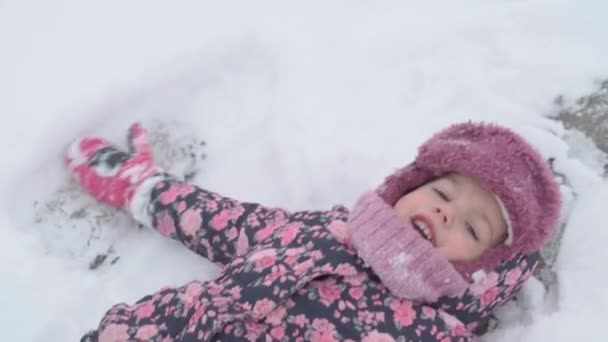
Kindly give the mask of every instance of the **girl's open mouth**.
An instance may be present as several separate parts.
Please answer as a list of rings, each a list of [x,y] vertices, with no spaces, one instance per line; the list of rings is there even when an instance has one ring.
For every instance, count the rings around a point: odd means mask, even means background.
[[[411,219],[411,222],[413,226],[421,235],[423,237],[434,245],[434,240],[432,228],[431,224],[424,218],[419,216],[416,216]]]

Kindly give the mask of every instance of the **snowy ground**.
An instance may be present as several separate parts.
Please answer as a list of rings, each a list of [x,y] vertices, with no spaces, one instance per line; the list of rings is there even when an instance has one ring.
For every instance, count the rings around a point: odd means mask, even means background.
[[[58,0],[54,1],[0,0],[0,153],[3,162],[0,172],[0,271],[2,275],[0,298],[0,341],[75,341],[86,330],[95,326],[105,309],[119,301],[133,301],[167,284],[178,285],[192,279],[209,279],[218,269],[150,231],[136,229],[126,218],[112,227],[121,235],[114,246],[121,260],[90,271],[86,257],[64,253],[70,246],[51,242],[45,226],[34,224],[33,200],[43,200],[68,181],[61,160],[66,143],[80,134],[97,133],[120,142],[130,121],[178,120],[208,142],[204,171],[197,176],[196,183],[238,198],[297,209],[324,208],[335,203],[351,204],[361,191],[379,183],[384,175],[411,160],[418,144],[439,128],[456,121],[485,119],[507,124],[538,144],[543,153],[556,157],[556,166],[568,175],[578,195],[556,268],[560,278],[557,302],[545,303],[539,291],[532,291],[525,311],[507,310],[503,314],[506,327],[487,337],[492,341],[605,341],[608,337],[608,276],[605,270],[608,213],[603,207],[608,201],[608,185],[600,178],[601,160],[594,149],[543,116],[552,112],[552,98],[561,93],[571,100],[597,87],[594,82],[608,76],[608,5],[607,1],[525,0],[397,1],[309,1],[293,5],[282,1],[97,1]]]

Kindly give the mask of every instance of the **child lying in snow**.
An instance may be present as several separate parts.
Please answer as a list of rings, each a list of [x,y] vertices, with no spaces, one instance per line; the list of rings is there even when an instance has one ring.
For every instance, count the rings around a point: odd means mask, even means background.
[[[512,131],[490,124],[463,123],[452,126],[438,133],[421,146],[414,162],[390,175],[378,189],[363,194],[352,210],[337,205],[330,210],[293,212],[234,200],[175,179],[155,165],[143,128],[138,123],[132,126],[129,133],[130,153],[124,153],[102,138],[86,137],[75,141],[69,148],[67,159],[69,171],[81,186],[103,203],[128,210],[135,219],[182,243],[193,251],[223,266],[222,275],[210,282],[195,281],[178,288],[164,288],[132,305],[117,304],[106,313],[97,329],[84,336],[81,341],[251,341],[259,340],[309,341],[466,341],[474,339],[473,330],[497,307],[510,300],[530,276],[539,259],[538,251],[556,225],[561,204],[560,192],[548,166],[536,151]]]

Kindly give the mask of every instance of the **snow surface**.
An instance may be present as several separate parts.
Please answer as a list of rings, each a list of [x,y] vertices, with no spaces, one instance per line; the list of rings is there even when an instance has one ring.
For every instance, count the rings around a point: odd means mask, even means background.
[[[195,180],[200,185],[240,199],[297,209],[326,207],[338,203],[351,205],[360,192],[379,183],[386,174],[412,160],[417,145],[443,126],[467,119],[496,121],[515,129],[537,144],[543,153],[557,158],[556,166],[568,176],[577,195],[557,265],[560,284],[554,300],[544,300],[542,287],[533,282],[527,289],[525,301],[502,310],[504,325],[486,338],[492,341],[605,341],[608,337],[608,276],[605,265],[606,258],[608,185],[600,176],[602,155],[543,116],[552,112],[552,100],[558,93],[573,99],[595,88],[597,81],[608,76],[608,4],[605,0],[587,1],[546,0],[310,1],[299,3],[280,1],[150,1],[0,0],[0,153],[3,162],[0,171],[0,275],[0,341],[77,341],[83,332],[96,326],[102,314],[115,302],[131,302],[166,285],[179,285],[193,279],[212,279],[218,268],[151,231],[136,229],[124,222],[124,235],[116,245],[122,258],[114,265],[90,271],[81,260],[50,254],[42,248],[44,235],[33,229],[31,199],[41,198],[67,182],[62,162],[66,145],[79,135],[93,133],[121,142],[132,120],[175,119],[184,122],[208,142],[205,170]]]

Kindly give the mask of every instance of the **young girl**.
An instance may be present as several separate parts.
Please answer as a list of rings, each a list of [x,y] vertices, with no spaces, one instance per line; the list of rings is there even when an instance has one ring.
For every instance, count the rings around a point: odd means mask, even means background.
[[[222,265],[222,273],[216,280],[205,282],[194,281],[178,288],[164,288],[130,305],[118,303],[106,313],[97,329],[84,336],[81,341],[466,341],[474,339],[473,330],[498,307],[511,299],[531,275],[539,259],[539,250],[556,225],[561,204],[559,188],[548,166],[538,153],[513,131],[491,124],[463,123],[446,128],[422,145],[414,162],[390,175],[378,189],[363,194],[352,210],[337,205],[330,210],[293,212],[234,200],[175,179],[155,165],[143,128],[137,123],[131,127],[129,136],[130,152],[124,153],[102,138],[84,137],[70,145],[67,158],[69,171],[81,186],[103,203],[128,210],[135,219],[182,243],[196,253]]]

